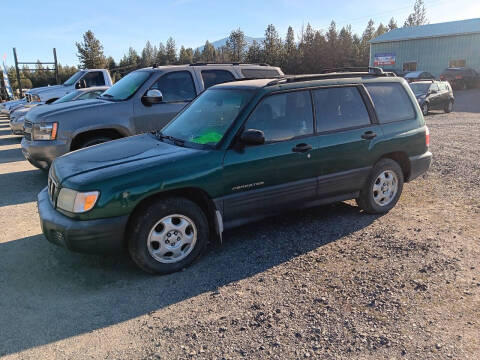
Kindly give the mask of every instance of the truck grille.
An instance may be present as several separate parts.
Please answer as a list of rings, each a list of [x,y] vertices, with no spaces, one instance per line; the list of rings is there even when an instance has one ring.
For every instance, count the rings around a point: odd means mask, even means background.
[[[25,120],[24,122],[24,126],[23,130],[24,134],[24,138],[29,141],[33,140],[32,139],[32,130],[33,124],[29,121]]]
[[[32,100],[32,99],[31,95],[27,93],[26,96],[27,102],[31,102]]]
[[[50,175],[48,178],[48,192],[49,198],[53,206],[55,207],[56,203],[56,198],[57,200],[59,188],[57,184],[52,178]]]

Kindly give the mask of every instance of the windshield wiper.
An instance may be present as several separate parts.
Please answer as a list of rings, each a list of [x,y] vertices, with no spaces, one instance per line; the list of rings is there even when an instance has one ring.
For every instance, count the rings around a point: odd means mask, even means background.
[[[112,97],[115,97],[109,94],[101,94],[102,97],[114,98]]]
[[[160,140],[166,139],[169,140],[178,146],[184,146],[185,144],[185,140],[179,139],[172,136],[163,134],[161,131],[156,131],[155,134],[156,137]]]

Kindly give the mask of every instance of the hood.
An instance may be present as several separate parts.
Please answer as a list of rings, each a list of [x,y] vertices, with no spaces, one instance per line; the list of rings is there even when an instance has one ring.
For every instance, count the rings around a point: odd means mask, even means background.
[[[54,86],[49,86],[34,88],[28,91],[29,94],[33,94],[38,95],[45,92],[53,90],[62,89],[66,88],[62,85],[52,85]]]
[[[28,120],[34,123],[42,122],[48,117],[61,114],[72,111],[87,109],[94,107],[107,106],[116,103],[110,101],[98,99],[89,99],[87,100],[77,101],[73,101],[61,103],[38,106],[31,110],[28,114]]]
[[[106,177],[119,175],[119,171],[123,175],[135,168],[144,167],[154,163],[157,166],[178,161],[181,157],[194,155],[192,154],[203,152],[204,150],[193,149],[173,145],[160,141],[153,134],[144,134],[112,141],[72,152],[56,159],[52,166],[52,174],[58,183],[62,183],[69,178],[90,173],[91,177]]]

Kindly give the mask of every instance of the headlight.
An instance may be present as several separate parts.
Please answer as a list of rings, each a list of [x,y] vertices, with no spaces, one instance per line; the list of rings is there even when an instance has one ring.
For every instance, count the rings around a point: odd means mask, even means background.
[[[41,100],[39,95],[33,95],[31,96],[32,102],[40,102]]]
[[[83,192],[78,192],[74,190],[66,188],[62,188],[58,196],[57,201],[57,207],[63,210],[74,213],[81,213],[89,211],[93,208],[99,196],[99,191]]]
[[[57,121],[52,123],[46,123],[34,124],[32,134],[33,140],[55,140],[57,133],[58,125]]]

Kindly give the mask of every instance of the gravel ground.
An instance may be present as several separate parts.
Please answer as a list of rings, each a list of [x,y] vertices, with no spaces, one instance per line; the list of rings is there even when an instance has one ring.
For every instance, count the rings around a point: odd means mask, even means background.
[[[331,359],[479,359],[480,354],[480,90],[457,93],[456,112],[449,114],[437,113],[427,116],[434,162],[428,175],[405,186],[400,202],[389,214],[380,217],[362,214],[352,201],[287,214],[227,232],[223,245],[213,244],[205,256],[184,272],[154,278],[139,271],[126,256],[104,257],[74,254],[47,243],[41,235],[34,196],[45,185],[46,176],[23,161],[18,138],[9,135],[6,120],[0,117],[0,292],[0,355],[8,359],[100,358],[205,359],[277,358],[286,359],[320,358]]]

